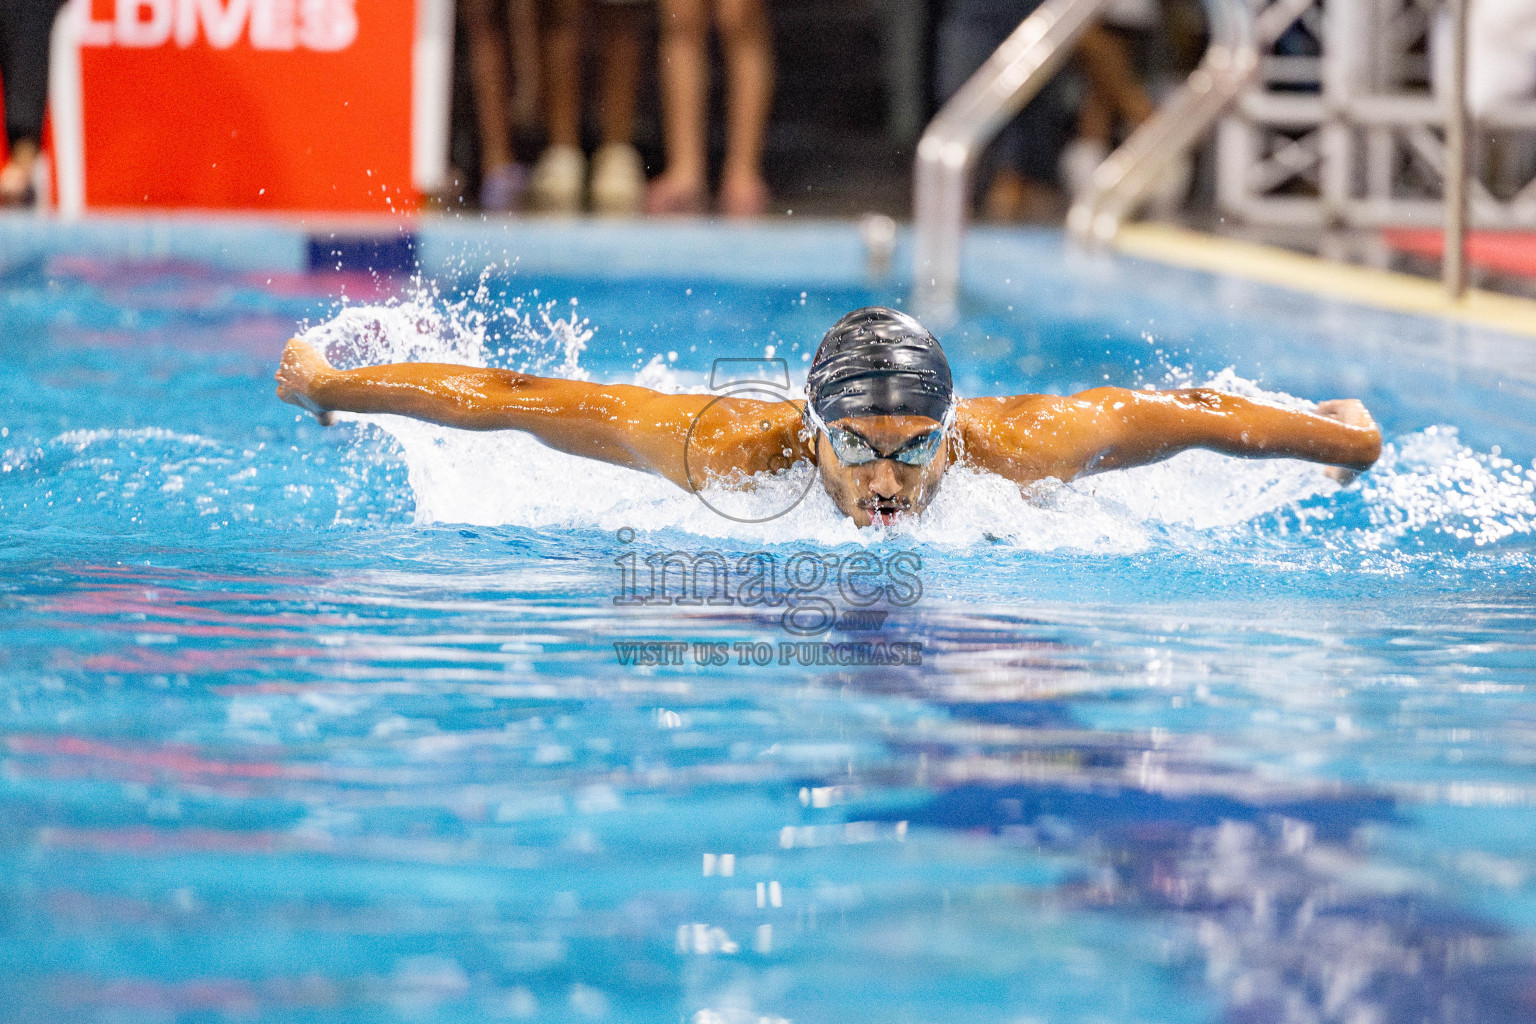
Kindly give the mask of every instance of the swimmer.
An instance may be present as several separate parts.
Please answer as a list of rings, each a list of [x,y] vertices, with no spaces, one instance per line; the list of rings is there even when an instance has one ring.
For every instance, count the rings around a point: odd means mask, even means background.
[[[465,430],[521,430],[556,450],[662,476],[693,492],[713,479],[740,482],[808,459],[834,503],[860,527],[886,524],[924,511],[950,465],[963,464],[1004,477],[1023,488],[1049,478],[1061,480],[1153,463],[1194,447],[1246,458],[1295,458],[1328,465],[1342,483],[1371,466],[1380,455],[1381,432],[1361,402],[1349,398],[1320,402],[1313,413],[1289,409],[1207,388],[1149,391],[1104,386],[1069,396],[1035,395],[956,399],[946,356],[933,336],[905,313],[874,306],[847,314],[827,332],[810,367],[806,402],[761,401],[701,394],[667,394],[631,385],[603,385],[449,364],[402,363],[338,371],[314,348],[297,339],[289,341],[276,376],[278,396],[329,423],[332,411],[401,415]]]

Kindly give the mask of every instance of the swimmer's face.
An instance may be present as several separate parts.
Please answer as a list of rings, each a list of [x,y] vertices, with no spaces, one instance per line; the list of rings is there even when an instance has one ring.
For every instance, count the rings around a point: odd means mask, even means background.
[[[817,465],[823,486],[836,505],[860,527],[891,524],[899,517],[919,514],[932,501],[949,460],[949,438],[941,440],[937,452],[926,465],[911,465],[893,458],[876,458],[861,465],[849,465],[840,460],[827,434],[818,430],[815,439]],[[855,435],[878,453],[891,453],[939,428],[939,422],[923,416],[848,417],[829,424]]]

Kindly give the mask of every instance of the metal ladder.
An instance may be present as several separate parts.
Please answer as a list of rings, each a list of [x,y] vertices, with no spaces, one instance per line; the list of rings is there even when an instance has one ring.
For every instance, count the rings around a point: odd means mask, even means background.
[[[970,198],[970,176],[979,153],[1056,72],[1109,0],[1048,0],[1019,26],[933,118],[918,145],[915,170],[914,217],[915,224],[914,305],[921,315],[942,321],[953,316],[959,283],[961,251]],[[1183,87],[1094,172],[1089,192],[1070,211],[1067,224],[1076,237],[1103,241],[1113,238],[1121,222],[1146,196],[1165,170],[1209,130],[1216,120],[1256,73],[1260,49],[1269,46],[1313,0],[1276,0],[1256,20],[1246,0],[1204,0],[1212,38],[1202,62]]]

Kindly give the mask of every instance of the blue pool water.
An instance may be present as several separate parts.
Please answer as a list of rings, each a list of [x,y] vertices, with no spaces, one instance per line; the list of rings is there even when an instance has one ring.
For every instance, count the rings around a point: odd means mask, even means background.
[[[1535,415],[1529,359],[1518,340],[1072,250],[1045,234],[979,238],[972,303],[943,337],[964,395],[1203,381],[1292,401],[1358,395],[1377,413],[1390,444],[1379,468],[1342,490],[1311,467],[1200,456],[1021,495],[989,478],[955,473],[922,523],[886,533],[851,529],[816,489],[782,517],[743,525],[650,478],[580,463],[509,435],[467,435],[381,418],[324,429],[274,399],[271,376],[283,340],[301,330],[343,362],[433,357],[704,390],[713,358],[783,358],[793,376],[828,324],[850,307],[902,299],[898,284],[828,271],[815,239],[761,267],[646,274],[633,237],[581,273],[492,237],[415,283],[258,270],[231,264],[32,255],[0,276],[0,713],[0,1020],[11,1021],[1041,1021],[1507,1021],[1536,1018]],[[720,555],[734,604],[650,602],[649,566]],[[867,553],[885,590],[869,615],[837,587],[839,567]],[[753,553],[770,561],[790,606],[751,601],[734,570]],[[821,607],[837,620],[821,633],[805,627]]]

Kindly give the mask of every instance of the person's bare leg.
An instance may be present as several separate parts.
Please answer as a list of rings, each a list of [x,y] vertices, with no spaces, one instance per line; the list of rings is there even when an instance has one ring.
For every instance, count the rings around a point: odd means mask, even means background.
[[[593,156],[590,186],[592,208],[596,214],[611,216],[633,216],[642,210],[645,199],[644,163],[632,144],[643,32],[648,9],[637,4],[600,4],[598,10],[600,38],[601,83],[599,96],[600,118],[603,144]]]
[[[1083,34],[1078,45],[1078,55],[1095,91],[1099,93],[1129,128],[1135,128],[1151,116],[1155,108],[1135,72],[1129,46],[1123,36],[1101,25],[1094,25]]]
[[[534,167],[530,179],[530,202],[535,209],[548,213],[571,215],[581,211],[586,185],[586,159],[581,147],[582,56],[586,0],[544,0],[544,81],[545,85],[546,147]]]
[[[581,125],[580,108],[582,77],[581,49],[585,2],[581,0],[545,0],[547,15],[543,43],[545,59],[544,80],[546,87],[546,127],[549,145],[579,146]]]
[[[633,140],[636,103],[638,90],[645,9],[639,4],[601,5],[600,41],[603,67],[599,100],[602,138],[604,143],[630,144]]]
[[[1112,141],[1113,123],[1113,111],[1102,92],[1091,83],[1079,109],[1076,138],[1082,140],[1089,140],[1107,146]]]
[[[1059,176],[1073,200],[1084,197],[1091,190],[1093,173],[1109,154],[1113,136],[1114,113],[1103,93],[1090,79],[1088,88],[1079,109],[1076,135],[1065,147],[1059,158]]]
[[[513,161],[507,112],[507,82],[503,40],[492,21],[491,0],[461,0],[461,11],[467,30],[472,81],[480,138],[482,173],[487,174],[510,165]]]
[[[727,78],[727,145],[720,190],[720,211],[730,216],[760,216],[768,210],[769,193],[761,171],[763,145],[773,97],[774,73],[770,25],[763,0],[715,0]]]
[[[542,52],[538,0],[509,0],[507,13],[511,38],[513,91],[512,122],[521,129],[535,129],[541,126],[541,103],[543,73],[541,68]]]
[[[486,212],[501,212],[515,209],[520,203],[526,179],[524,169],[515,164],[508,115],[508,86],[505,51],[506,41],[492,19],[492,0],[461,0],[461,10],[467,27],[472,83],[480,133],[481,167],[480,206]]]
[[[1103,26],[1096,26],[1084,34],[1079,44],[1078,54],[1095,90],[1105,98],[1111,120],[1118,119],[1126,129],[1135,129],[1152,116],[1156,109],[1134,69],[1129,41],[1123,33]],[[1175,215],[1188,196],[1193,175],[1192,159],[1186,154],[1163,173],[1159,183],[1152,188],[1149,204],[1154,215],[1164,217]]]
[[[647,209],[653,214],[702,213],[706,187],[706,114],[709,73],[705,0],[659,0],[660,30],[659,59],[667,167],[650,185],[647,201]]]

